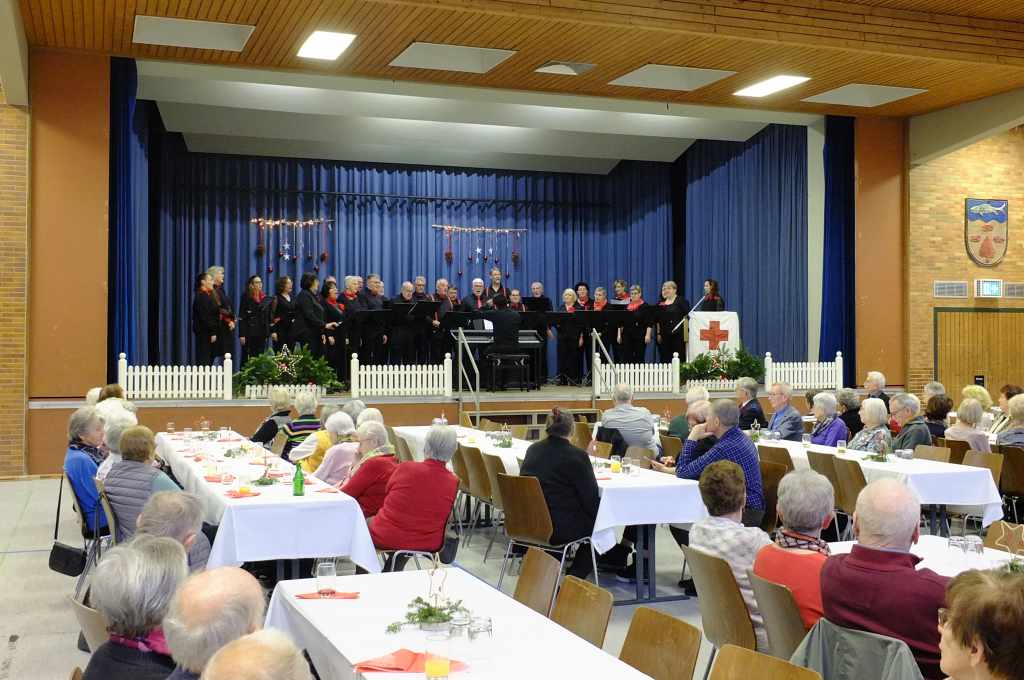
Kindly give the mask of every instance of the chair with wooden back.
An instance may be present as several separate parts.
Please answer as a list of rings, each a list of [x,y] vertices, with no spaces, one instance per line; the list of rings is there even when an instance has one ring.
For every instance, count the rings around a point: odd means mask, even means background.
[[[495,513],[499,512],[504,513],[504,505],[502,501],[500,489],[498,485],[497,478],[498,474],[508,474],[503,460],[498,456],[493,454],[481,453],[481,458],[487,475],[490,494],[490,503]],[[493,524],[493,529],[489,543],[484,556],[484,563],[488,559],[490,551],[496,538],[498,529],[496,520]]]
[[[110,536],[110,540],[112,545],[118,544],[118,525],[117,520],[105,490],[104,481],[94,478],[94,483],[98,493],[99,501],[107,520],[107,524]]]
[[[288,440],[288,434],[282,429],[280,429],[271,442],[270,451],[275,455],[280,457],[283,452]]]
[[[463,410],[459,417],[459,424],[463,427],[470,428],[474,428],[474,423],[473,425],[472,419],[469,413]]]
[[[590,425],[585,420],[575,422],[572,440],[574,445],[581,449],[586,450],[592,438],[592,431]]]
[[[725,645],[722,650],[710,673],[710,680],[748,680],[755,677],[759,680],[822,680],[822,676],[816,671],[801,667],[782,659],[732,645]]]
[[[413,462],[415,459],[413,455],[406,439],[396,433],[395,438],[395,442],[396,458],[399,463],[408,462]]]
[[[790,454],[787,448],[767,445],[757,445],[759,459],[768,462],[781,464],[785,467],[787,472],[795,470],[795,468]]]
[[[700,630],[681,619],[650,607],[642,606],[635,609],[619,658],[624,662],[655,680],[674,680],[678,678],[692,678],[701,646],[701,635]]]
[[[834,457],[833,461],[839,486],[840,492],[836,494],[837,500],[837,505],[842,512],[852,517],[856,507],[856,502],[859,494],[867,484],[863,471],[858,461]],[[847,522],[847,531],[852,532],[852,522]]]
[[[603,647],[613,605],[613,597],[610,592],[588,582],[573,576],[566,576],[563,580],[555,601],[551,614],[551,620],[599,648]]]
[[[70,676],[70,680],[83,680],[83,670],[79,667],[75,667],[72,672]]]
[[[481,418],[480,420],[479,429],[483,431],[497,431],[501,429],[501,425],[495,421],[493,421],[487,418]]]
[[[595,446],[593,454],[596,457],[604,459],[609,459],[612,451],[612,444],[608,442],[595,441],[593,446]]]
[[[987,468],[992,474],[994,483],[998,489],[1001,480],[1004,458],[1003,454],[997,453],[982,452],[973,450],[968,450],[964,457],[962,464],[967,466]]]
[[[1001,520],[992,523],[988,528],[984,541],[984,547],[1007,552],[1018,555],[1024,555],[1024,525],[1016,524]]]
[[[914,458],[938,462],[949,463],[951,459],[952,450],[948,447],[943,447],[920,444],[914,449]]]
[[[807,452],[809,467],[816,472],[826,477],[832,485],[834,490],[837,508],[842,505],[840,498],[841,489],[836,472],[834,461],[835,455],[809,450]]]
[[[480,449],[475,447],[462,446],[463,456],[469,476],[469,495],[476,501],[474,510],[470,518],[470,524],[465,539],[467,545],[471,539],[472,531],[480,520],[485,507],[492,505],[490,482]]]
[[[1017,502],[1024,494],[1024,448],[1001,445],[1000,450],[1004,457],[1000,487],[999,488],[1004,498],[1008,499],[1014,515],[1014,523],[1020,523],[1017,507]]]
[[[777,522],[777,510],[778,488],[780,481],[788,472],[785,466],[780,463],[767,461],[762,459],[759,463],[762,480],[762,486],[765,509],[760,528],[769,534],[775,530]]]
[[[788,660],[804,638],[806,633],[799,609],[790,588],[755,575],[751,568],[748,574],[759,610],[762,615],[770,646],[772,655],[779,658]]]
[[[90,651],[94,652],[102,645],[108,641],[107,623],[102,613],[84,604],[72,596],[66,596],[71,605],[76,619]]]
[[[956,440],[946,438],[942,445],[950,450],[950,458],[947,462],[961,464],[964,458],[966,453],[970,448],[968,441]]]
[[[679,438],[666,435],[660,435],[660,442],[662,446],[662,452],[663,456],[678,459],[682,452],[683,446],[683,441]]]
[[[559,561],[546,552],[537,548],[531,547],[527,551],[524,557],[513,597],[517,601],[529,607],[543,616],[549,616],[560,574],[560,568]]]
[[[690,569],[698,595],[698,602],[704,634],[713,646],[709,665],[713,662],[716,650],[730,644],[753,650],[756,646],[756,639],[749,613],[729,564],[725,560],[688,546],[681,546]]]

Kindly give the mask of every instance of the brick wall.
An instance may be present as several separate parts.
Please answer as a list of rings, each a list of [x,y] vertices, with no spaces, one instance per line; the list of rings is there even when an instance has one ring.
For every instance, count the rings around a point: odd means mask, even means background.
[[[934,367],[933,332],[933,307],[1023,307],[1024,300],[975,300],[972,290],[968,299],[933,299],[932,286],[935,280],[967,281],[972,289],[974,278],[996,278],[1008,282],[1024,282],[1024,228],[1018,225],[1024,224],[1024,130],[1018,129],[987,139],[910,170],[908,187],[909,209],[906,260],[908,299],[908,387],[919,394],[925,382],[931,380]],[[964,198],[1009,199],[1010,218],[1007,253],[1001,263],[994,267],[979,267],[968,257],[964,244]]]
[[[4,299],[4,319],[0,329],[0,476],[23,474],[25,467],[26,347],[27,341],[26,292],[28,250],[28,138],[29,116],[24,108],[7,105],[2,89],[0,89],[0,299]]]

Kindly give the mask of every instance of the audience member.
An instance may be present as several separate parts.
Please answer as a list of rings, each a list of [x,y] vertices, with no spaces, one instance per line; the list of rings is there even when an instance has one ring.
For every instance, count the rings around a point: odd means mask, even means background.
[[[741,524],[749,500],[746,496],[747,485],[743,469],[733,461],[721,460],[707,466],[700,475],[699,487],[702,500],[707,508],[709,516],[694,523],[690,529],[689,542],[690,547],[725,560],[730,566],[750,615],[757,641],[758,652],[769,653],[768,640],[761,614],[757,606],[747,572],[751,568],[760,550],[771,543],[770,537],[758,527]]]
[[[353,423],[358,424],[358,418],[362,411],[366,409],[366,405],[363,401],[356,399],[350,399],[343,404],[341,408],[342,412],[346,413],[352,419]]]
[[[790,404],[792,389],[788,383],[774,383],[769,390],[768,398],[774,412],[769,422],[768,429],[774,432],[779,432],[782,440],[801,441],[804,432],[802,417],[795,407]]]
[[[233,641],[262,628],[266,605],[263,592],[257,580],[245,570],[233,567],[220,567],[188,578],[175,594],[163,623],[163,628],[167,643],[177,667],[167,680],[198,680],[210,660],[217,651]]]
[[[100,395],[103,387],[93,387],[88,390],[86,394],[85,399],[86,406],[94,406],[98,403]]]
[[[944,386],[941,382],[933,381],[926,384],[923,389],[924,397],[924,402],[927,403],[932,397],[936,396],[945,395],[946,391]]]
[[[102,448],[104,429],[103,423],[92,406],[86,406],[76,410],[69,419],[68,432],[69,443],[64,462],[64,472],[73,490],[79,514],[89,529],[102,531],[108,526],[105,514],[100,507],[98,494],[94,481],[99,465],[103,459]]]
[[[627,446],[635,446],[645,448],[660,456],[661,448],[657,427],[650,411],[646,408],[632,405],[633,391],[631,387],[619,382],[612,391],[613,408],[603,411],[601,422],[601,426],[618,430]]]
[[[852,437],[859,433],[863,428],[863,423],[860,417],[860,399],[855,390],[848,388],[842,388],[836,392],[836,397],[840,413],[840,417],[846,425]]]
[[[1001,386],[998,401],[1000,413],[996,416],[994,421],[988,429],[990,433],[1000,433],[1010,425],[1009,402],[1015,395],[1024,394],[1024,388],[1019,385],[1011,384]]]
[[[813,407],[814,399],[817,394],[821,392],[821,390],[815,389],[810,389],[805,392],[805,402],[807,406],[807,415],[813,415]]]
[[[929,398],[926,404],[925,413],[925,422],[932,437],[941,438],[945,437],[945,433],[947,426],[947,418],[949,413],[953,407],[953,401],[947,394],[939,394]]]
[[[1010,419],[1006,428],[997,435],[997,443],[1001,446],[1007,446],[1024,447],[1024,394],[1013,396],[1008,402],[1008,414]]]
[[[592,535],[599,502],[599,491],[591,463],[585,451],[574,446],[569,440],[573,432],[574,424],[571,414],[556,406],[547,417],[546,428],[547,438],[531,444],[527,450],[520,474],[538,478],[551,516],[553,528],[551,543],[562,544]],[[591,550],[580,549],[568,570],[569,574],[585,579],[592,572]]]
[[[161,491],[180,492],[180,487],[154,465],[155,443],[153,432],[146,426],[135,426],[124,430],[119,443],[122,460],[112,466],[104,481],[106,494],[116,520],[118,541],[125,541],[135,535],[137,520],[147,500],[155,493]]]
[[[876,453],[885,453],[892,450],[892,438],[887,425],[889,415],[884,402],[877,398],[866,398],[860,404],[859,415],[864,427],[848,442],[848,449]]]
[[[242,637],[229,643],[216,652],[209,662],[202,676],[203,680],[312,680],[312,675],[303,654],[287,636],[280,632],[272,629],[264,629]]]
[[[291,419],[291,398],[286,388],[282,387],[272,387],[267,394],[271,410],[271,415],[263,421],[257,430],[252,436],[251,440],[261,444],[268,445],[275,439],[279,432]]]
[[[125,392],[121,385],[116,383],[111,383],[102,387],[97,398],[97,404],[108,399],[112,399],[125,400]]]
[[[138,421],[136,416],[122,407],[119,402],[112,400],[98,404],[95,408],[97,415],[101,418],[104,424],[104,447],[107,451],[107,455],[97,469],[96,478],[103,481],[114,464],[121,461],[120,444],[121,435],[126,430],[137,425]],[[104,408],[104,403],[110,405]]]
[[[957,422],[945,430],[944,436],[946,440],[966,441],[972,450],[984,452],[991,452],[988,433],[978,428],[983,416],[983,411],[980,403],[974,399],[969,398],[962,400],[957,410]]]
[[[890,411],[889,401],[889,397],[884,391],[886,384],[886,378],[880,371],[869,371],[866,376],[863,387],[867,393],[866,398],[877,398],[881,400],[886,407],[887,411]]]
[[[950,582],[946,595],[947,609],[939,609],[941,672],[952,680],[1024,680],[1024,667],[1021,663],[1021,653],[1024,648],[1024,574],[1000,570],[983,571],[971,570],[960,573]]]
[[[108,641],[93,652],[83,676],[83,680],[164,680],[175,668],[161,628],[170,601],[179,586],[188,576],[185,552],[179,543],[170,538],[140,537],[130,543],[110,548],[103,556],[92,575],[90,585],[90,602],[106,619],[110,636]]]
[[[828,392],[818,392],[812,399],[812,410],[816,420],[812,433],[812,443],[827,446],[835,446],[840,439],[845,441],[850,439],[849,431],[844,421],[837,416],[837,401],[835,396]]]
[[[760,550],[754,563],[754,573],[770,581],[787,586],[792,592],[806,630],[810,630],[823,614],[821,591],[821,571],[830,552],[828,543],[821,539],[821,532],[833,520],[835,503],[833,487],[826,477],[810,469],[789,472],[781,480],[778,489],[777,517],[782,527],[775,532],[775,543]]]
[[[692,387],[687,390],[685,397],[685,401],[687,405],[687,412],[675,417],[670,421],[668,429],[668,435],[683,440],[687,438],[691,424],[688,417],[691,405],[699,401],[705,401],[709,400],[709,394],[707,389],[703,387]]]
[[[688,422],[687,433],[696,425],[706,423],[712,407],[711,402],[706,400],[699,400],[688,406],[686,417]],[[652,469],[669,474],[675,474],[679,461],[669,457],[664,457],[660,460],[651,460]],[[717,443],[718,439],[712,434],[698,441],[695,451],[695,457],[698,458],[706,453]]]
[[[324,425],[323,429],[318,430],[310,435],[305,442],[294,448],[290,454],[291,461],[301,466],[305,472],[314,473],[319,469],[324,460],[329,449],[339,443],[349,441],[355,430],[355,426],[348,415],[339,411],[335,406],[335,412],[325,415],[321,414]]]
[[[987,412],[993,405],[993,401],[990,394],[986,388],[981,385],[972,384],[964,387],[961,392],[962,398],[967,398],[976,399],[981,405],[983,410]]]
[[[914,449],[920,444],[931,445],[931,433],[920,411],[920,401],[916,396],[910,393],[896,393],[890,400],[890,416],[899,426],[899,433],[892,442],[893,450]]]
[[[141,510],[136,523],[136,536],[146,535],[172,538],[182,544],[187,553],[190,571],[194,573],[205,570],[211,547],[209,539],[203,532],[203,510],[202,503],[196,495],[179,491],[159,491],[150,496]]]
[[[321,428],[321,422],[317,415],[318,401],[316,394],[312,391],[302,390],[297,393],[294,400],[294,404],[298,417],[286,423],[283,430],[286,434],[287,438],[282,454],[283,459],[290,460],[289,455],[292,449],[299,445],[311,434]]]
[[[768,422],[757,398],[759,383],[752,378],[742,377],[736,380],[736,401],[740,408],[740,416],[738,424],[741,430],[751,430],[755,421],[760,429],[767,427]]]
[[[354,441],[355,427],[349,415],[342,411],[334,414],[328,419],[326,428],[328,432],[335,430],[335,443],[326,452],[320,465],[313,473],[318,479],[332,485],[337,485],[342,483],[347,479],[351,465],[355,460],[358,454],[359,448],[358,442]]]
[[[384,425],[384,420],[382,412],[375,407],[363,408],[355,422],[357,427],[367,422],[374,422]]]
[[[371,421],[360,425],[356,432],[360,455],[351,466],[348,478],[340,488],[344,492],[356,499],[366,517],[372,517],[378,513],[383,504],[389,479],[398,466],[394,449],[389,443],[388,432],[382,424]]]
[[[908,644],[925,678],[936,679],[944,677],[939,670],[939,635],[936,625],[938,611],[943,605],[948,579],[928,569],[916,568],[921,559],[909,551],[919,538],[920,503],[913,490],[894,478],[883,478],[868,484],[857,498],[853,530],[857,540],[850,553],[830,557],[823,566],[821,583],[824,615],[830,621],[838,625],[897,638]]]

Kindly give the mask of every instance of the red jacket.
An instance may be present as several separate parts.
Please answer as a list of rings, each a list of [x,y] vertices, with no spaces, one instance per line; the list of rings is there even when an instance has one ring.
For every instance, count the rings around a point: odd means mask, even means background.
[[[360,465],[354,475],[341,487],[341,491],[353,497],[359,504],[365,517],[372,517],[379,511],[384,502],[387,484],[398,465],[394,455],[382,455],[371,458]]]
[[[423,462],[406,462],[398,466],[387,484],[387,493],[382,507],[374,518],[370,528],[370,533],[375,546],[380,549],[400,549],[434,551],[440,547],[446,522],[454,502],[458,486],[458,480],[441,462],[429,459]]]

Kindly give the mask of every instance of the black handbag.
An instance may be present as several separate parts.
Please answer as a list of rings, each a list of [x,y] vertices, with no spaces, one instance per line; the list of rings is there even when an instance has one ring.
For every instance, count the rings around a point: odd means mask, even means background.
[[[460,541],[460,537],[449,529],[446,529],[443,545],[439,553],[439,561],[443,564],[450,565],[455,561]]]
[[[68,545],[57,540],[58,535],[59,517],[64,481],[64,476],[62,475],[60,486],[54,532],[54,541],[49,558],[49,568],[54,571],[72,577],[79,577],[85,569],[87,557],[86,549]]]

